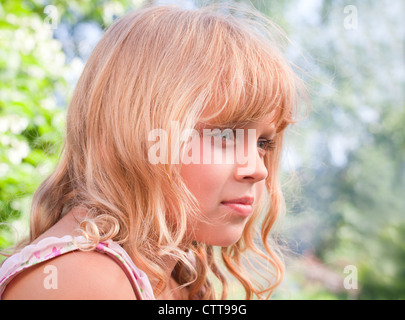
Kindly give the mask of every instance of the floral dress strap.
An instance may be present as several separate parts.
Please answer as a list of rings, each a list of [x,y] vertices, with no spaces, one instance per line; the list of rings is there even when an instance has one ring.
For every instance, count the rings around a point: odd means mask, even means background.
[[[70,234],[60,238],[56,237],[48,237],[43,239],[37,243],[26,246],[19,252],[11,256],[3,262],[0,268],[0,299],[8,283],[17,275],[22,271],[32,266],[54,258],[62,254],[68,253],[73,251],[80,250],[78,245],[87,241],[83,236],[73,238]],[[148,278],[144,272],[137,267],[123,248],[119,244],[109,239],[108,241],[99,243],[94,251],[107,255],[119,264],[127,276],[131,284],[137,299],[139,300],[146,299],[154,299],[153,291]]]

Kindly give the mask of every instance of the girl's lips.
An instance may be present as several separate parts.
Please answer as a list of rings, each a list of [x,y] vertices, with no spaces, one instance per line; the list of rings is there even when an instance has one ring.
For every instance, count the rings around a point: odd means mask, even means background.
[[[247,196],[243,197],[235,199],[223,201],[220,203],[238,203],[252,205],[254,202],[254,198],[250,196]]]
[[[252,205],[237,203],[221,203],[231,209],[240,215],[243,216],[247,217],[248,216],[252,213]]]

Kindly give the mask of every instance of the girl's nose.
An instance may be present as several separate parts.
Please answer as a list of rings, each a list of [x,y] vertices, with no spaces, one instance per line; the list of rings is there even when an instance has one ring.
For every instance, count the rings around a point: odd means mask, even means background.
[[[235,178],[240,181],[257,182],[267,178],[268,174],[267,168],[264,164],[263,160],[259,153],[256,141],[256,137],[249,137],[247,144],[245,143],[237,152],[236,163]],[[242,156],[241,151],[245,154]]]

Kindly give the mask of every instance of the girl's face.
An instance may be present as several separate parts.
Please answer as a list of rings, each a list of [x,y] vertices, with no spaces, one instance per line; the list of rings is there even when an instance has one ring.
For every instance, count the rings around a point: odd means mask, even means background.
[[[200,159],[199,163],[182,164],[180,172],[183,179],[188,188],[198,201],[204,220],[192,219],[188,228],[188,234],[189,240],[196,240],[207,244],[219,246],[228,246],[238,241],[248,220],[252,216],[253,210],[259,202],[265,188],[265,179],[268,173],[263,161],[263,157],[269,149],[273,148],[272,140],[276,131],[263,118],[263,121],[252,123],[246,126],[237,128],[239,133],[244,132],[243,148],[245,155],[243,163],[235,156],[233,161],[226,161],[225,155],[222,162],[214,161],[207,161],[207,154],[206,150],[211,149],[211,155],[222,146],[214,145],[213,140],[201,137],[191,142],[190,148],[195,151],[194,147],[200,148]],[[229,136],[224,130],[220,130],[221,134],[223,153]],[[235,144],[241,146],[239,139]]]

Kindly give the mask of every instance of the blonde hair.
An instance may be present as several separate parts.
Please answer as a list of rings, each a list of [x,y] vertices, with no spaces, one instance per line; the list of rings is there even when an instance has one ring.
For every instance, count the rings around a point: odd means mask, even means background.
[[[99,241],[111,239],[120,243],[136,263],[141,262],[147,274],[158,280],[155,294],[161,292],[167,285],[162,264],[166,256],[174,256],[179,260],[172,275],[179,284],[188,287],[190,299],[215,299],[214,286],[209,274],[216,276],[222,283],[221,298],[226,299],[228,287],[226,278],[218,266],[212,245],[194,242],[186,248],[181,248],[190,216],[198,217],[198,205],[181,178],[178,167],[170,164],[151,164],[148,160],[148,133],[155,128],[161,128],[174,135],[169,129],[171,120],[179,121],[181,131],[194,128],[199,120],[217,124],[242,123],[258,120],[271,113],[277,130],[276,149],[265,156],[265,164],[269,172],[266,182],[268,197],[247,224],[241,239],[232,246],[222,248],[221,254],[226,269],[240,281],[246,292],[246,298],[267,298],[282,279],[284,271],[283,262],[271,240],[271,230],[283,210],[284,202],[279,182],[279,164],[284,128],[295,120],[300,81],[276,44],[281,32],[271,21],[250,9],[245,15],[240,8],[218,5],[192,10],[183,10],[174,6],[146,7],[130,13],[119,19],[109,28],[92,53],[78,82],[68,109],[65,141],[60,161],[52,174],[43,182],[34,195],[31,213],[30,241],[33,240],[52,226],[74,207],[82,207],[88,209],[88,218],[80,224],[82,233],[90,240],[92,249]],[[268,283],[256,285],[250,276],[255,269]],[[255,228],[259,221],[262,225],[257,240]],[[253,263],[249,257],[249,251],[258,259]],[[267,274],[269,267],[273,268],[272,277]],[[176,213],[176,222],[171,217],[170,212]],[[251,266],[246,272],[246,262]]]

